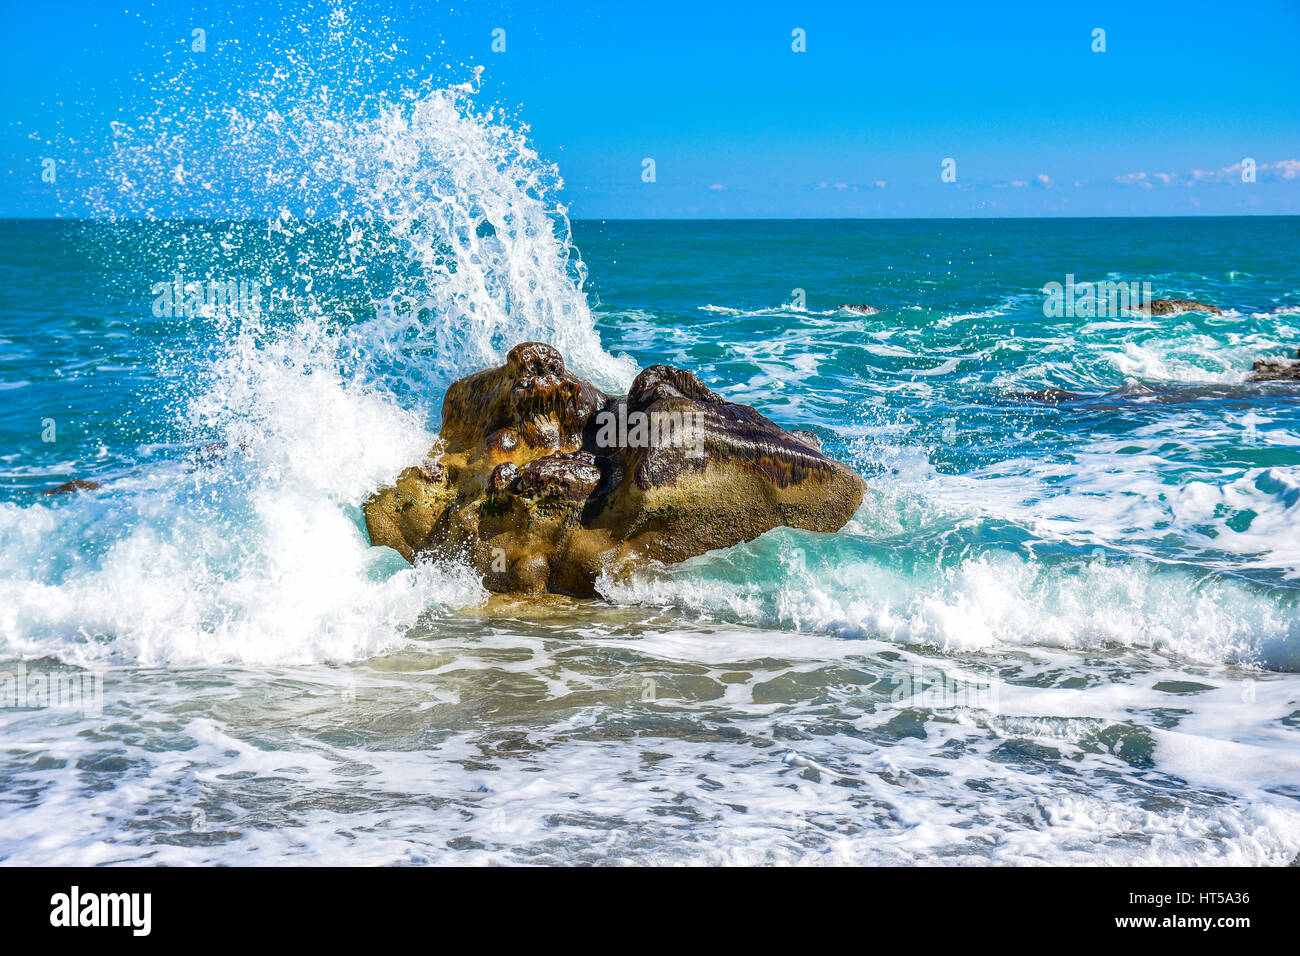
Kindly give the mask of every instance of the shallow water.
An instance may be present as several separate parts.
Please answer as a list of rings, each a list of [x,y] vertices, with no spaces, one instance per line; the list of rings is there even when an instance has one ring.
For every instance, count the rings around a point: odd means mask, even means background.
[[[104,712],[91,720],[34,711],[6,715],[4,772],[5,854],[7,862],[262,862],[374,863],[477,862],[900,862],[1280,863],[1295,852],[1295,700],[1291,677],[1176,663],[1135,650],[1073,653],[1034,648],[977,658],[902,648],[885,641],[681,622],[678,617],[585,605],[545,616],[454,615],[412,630],[407,649],[348,665],[287,668],[122,668],[106,676]],[[992,699],[899,700],[899,677],[935,681],[941,674],[964,681],[1001,681]]]

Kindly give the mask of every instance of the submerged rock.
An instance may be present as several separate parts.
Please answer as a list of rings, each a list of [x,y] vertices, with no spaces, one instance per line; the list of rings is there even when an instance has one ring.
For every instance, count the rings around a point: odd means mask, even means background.
[[[1079,393],[1057,388],[1046,388],[1041,390],[1011,392],[1009,397],[1015,400],[1027,401],[1048,404],[1058,404],[1080,400],[1086,396]]]
[[[1253,382],[1284,381],[1291,381],[1300,382],[1300,351],[1295,359],[1282,357],[1258,360],[1252,364],[1252,371],[1247,380]]]
[[[441,447],[365,502],[363,509],[372,544],[392,546],[411,562],[424,555],[463,555],[472,562],[491,591],[594,596],[598,574],[650,559],[671,563],[748,540],[780,525],[825,532],[839,530],[860,506],[866,484],[852,469],[821,454],[811,433],[790,433],[747,406],[727,402],[687,371],[663,365],[650,366],[638,375],[626,396],[609,396],[566,370],[560,353],[546,344],[527,343],[514,347],[503,367],[478,372],[451,384],[444,399]]]
[[[863,304],[856,305],[850,304],[841,304],[839,307],[840,310],[864,315],[870,315],[877,314],[880,310],[869,305]]]
[[[95,490],[101,488],[101,483],[93,480],[75,479],[41,492],[45,495],[61,495],[70,494],[85,490]]]
[[[1149,313],[1153,315],[1172,315],[1192,311],[1197,311],[1215,314],[1222,314],[1222,310],[1216,306],[1194,300],[1165,298],[1156,298],[1135,307],[1137,311]]]

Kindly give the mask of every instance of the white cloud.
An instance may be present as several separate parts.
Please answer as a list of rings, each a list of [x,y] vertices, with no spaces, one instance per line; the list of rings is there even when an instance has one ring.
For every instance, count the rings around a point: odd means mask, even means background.
[[[1279,161],[1271,166],[1276,173],[1278,178],[1288,180],[1300,178],[1300,160],[1293,158]]]
[[[1163,172],[1150,173],[1142,171],[1128,173],[1114,177],[1114,181],[1121,185],[1134,185],[1149,189],[1156,185],[1189,187],[1198,184],[1242,182],[1243,162],[1238,162],[1216,170],[1194,169],[1187,173]],[[1258,181],[1280,181],[1300,179],[1300,160],[1292,158],[1270,163],[1259,163],[1255,169]]]

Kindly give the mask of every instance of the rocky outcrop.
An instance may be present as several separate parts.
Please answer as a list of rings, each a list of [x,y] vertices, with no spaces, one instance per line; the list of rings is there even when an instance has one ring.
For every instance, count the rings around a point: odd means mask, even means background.
[[[454,383],[445,395],[440,446],[363,504],[371,543],[393,547],[411,562],[422,556],[462,556],[482,573],[485,586],[496,592],[594,595],[597,576],[648,560],[672,562],[746,541],[780,525],[826,532],[839,530],[859,507],[866,485],[852,469],[823,455],[813,434],[788,432],[747,406],[727,402],[688,371],[663,365],[650,366],[638,375],[626,396],[609,396],[566,370],[559,352],[541,343],[516,345],[502,367],[478,372]]]
[[[870,315],[877,314],[880,310],[869,305],[863,304],[856,305],[850,304],[841,304],[838,309],[862,315]]]
[[[1252,364],[1252,371],[1247,380],[1253,382],[1264,382],[1277,381],[1300,382],[1300,351],[1295,358],[1277,358],[1257,360]]]
[[[1192,311],[1206,312],[1213,314],[1222,314],[1222,310],[1216,306],[1194,300],[1165,298],[1157,298],[1137,306],[1135,310],[1155,315],[1172,315]]]

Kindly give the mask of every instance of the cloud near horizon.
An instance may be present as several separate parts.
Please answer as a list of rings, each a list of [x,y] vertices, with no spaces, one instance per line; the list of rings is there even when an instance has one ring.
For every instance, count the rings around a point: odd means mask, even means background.
[[[871,183],[865,184],[831,183],[824,181],[816,183],[812,188],[816,191],[831,189],[842,192],[846,191],[853,192],[876,189],[885,189],[887,184],[885,180],[877,180]]]
[[[1153,172],[1138,171],[1115,176],[1113,181],[1122,186],[1136,186],[1146,189],[1151,189],[1157,186],[1179,186],[1188,187],[1200,184],[1217,184],[1240,182],[1244,164],[1240,162],[1215,170],[1195,169],[1187,173]],[[1270,163],[1257,163],[1256,168],[1256,181],[1286,181],[1300,179],[1300,160],[1293,158]]]

